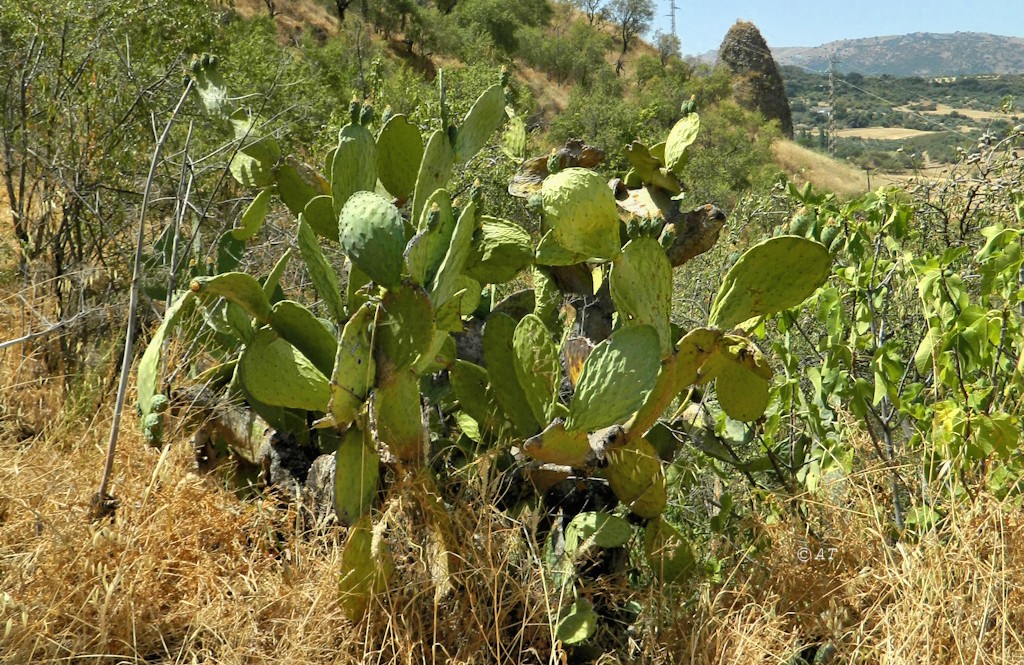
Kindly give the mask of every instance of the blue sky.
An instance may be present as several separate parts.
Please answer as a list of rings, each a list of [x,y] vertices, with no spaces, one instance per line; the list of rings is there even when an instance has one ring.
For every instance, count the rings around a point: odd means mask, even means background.
[[[770,46],[816,46],[833,40],[921,32],[987,32],[1001,35],[1024,36],[1024,0],[799,0],[675,0],[677,8],[677,30],[682,41],[682,51],[687,54],[699,54],[718,47],[729,27],[739,18],[755,23]],[[670,0],[655,0],[658,7],[655,27],[668,33]]]

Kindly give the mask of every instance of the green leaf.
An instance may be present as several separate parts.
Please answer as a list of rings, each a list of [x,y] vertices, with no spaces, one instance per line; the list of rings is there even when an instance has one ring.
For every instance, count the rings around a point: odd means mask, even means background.
[[[830,274],[832,259],[828,249],[819,243],[797,236],[776,236],[754,246],[744,253],[726,275],[711,308],[710,325],[723,329],[729,329],[753,317],[771,314],[800,304],[825,282]]]
[[[656,382],[661,366],[658,336],[654,328],[644,325],[624,327],[612,334],[610,338],[597,345],[586,360],[570,407],[566,427],[568,431],[578,430],[591,431],[623,422],[643,404]]]

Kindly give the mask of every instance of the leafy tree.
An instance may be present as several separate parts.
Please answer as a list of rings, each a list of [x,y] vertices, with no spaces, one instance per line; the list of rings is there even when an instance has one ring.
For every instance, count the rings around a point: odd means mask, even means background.
[[[676,58],[681,57],[681,42],[678,36],[674,34],[658,31],[655,36],[655,44],[662,66],[666,66],[671,58]]]
[[[605,5],[605,0],[573,0],[573,5],[586,15],[590,25],[594,25],[595,21],[602,17],[606,10]]]
[[[608,6],[608,12],[613,22],[618,26],[618,30],[622,43],[622,55],[626,54],[632,41],[638,36],[647,32],[654,17],[655,8],[653,0],[611,0]]]

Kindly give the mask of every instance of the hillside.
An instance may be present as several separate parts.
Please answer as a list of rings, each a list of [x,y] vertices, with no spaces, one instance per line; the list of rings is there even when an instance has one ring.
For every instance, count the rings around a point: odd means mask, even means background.
[[[1024,72],[1024,38],[969,32],[958,32],[950,34],[924,33],[836,41],[815,47],[781,47],[771,49],[779,64],[805,67],[819,71],[827,69],[829,55],[834,54],[839,60],[837,67],[840,71],[867,74],[932,77],[977,74],[1003,74]]]

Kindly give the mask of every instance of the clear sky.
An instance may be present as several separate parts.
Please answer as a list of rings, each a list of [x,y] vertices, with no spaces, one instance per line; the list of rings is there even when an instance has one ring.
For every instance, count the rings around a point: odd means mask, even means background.
[[[834,40],[902,34],[916,32],[986,32],[999,35],[1024,36],[1024,0],[772,0],[676,0],[676,23],[684,54],[699,54],[718,48],[727,31],[737,19],[749,20],[757,26],[770,46],[817,46]],[[656,0],[658,11],[654,27],[668,33],[670,0]]]

